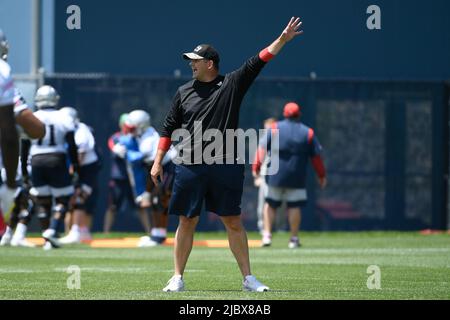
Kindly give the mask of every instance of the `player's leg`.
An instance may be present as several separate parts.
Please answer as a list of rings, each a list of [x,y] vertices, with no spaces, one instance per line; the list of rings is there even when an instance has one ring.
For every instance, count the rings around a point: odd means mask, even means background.
[[[86,236],[89,232],[86,222],[87,210],[92,210],[93,208],[92,204],[94,203],[92,197],[97,181],[97,164],[93,163],[85,166],[81,166],[79,179],[80,187],[75,190],[73,205],[73,223],[67,236],[61,239],[60,242],[64,244],[71,244],[80,243],[82,239],[82,231]]]
[[[10,218],[8,224],[5,223],[4,227],[3,227],[0,222],[0,234],[1,237],[0,242],[0,246],[7,246],[11,245],[11,241],[13,237],[14,233],[14,231],[19,221],[18,214],[19,209],[17,205],[18,200],[17,202],[18,197],[16,197],[15,202],[15,204],[11,212]],[[3,228],[5,228],[3,233],[1,233],[2,230],[3,232]],[[3,219],[3,216],[0,217]],[[1,176],[0,179],[1,181]]]
[[[37,155],[32,157],[31,162],[32,169],[31,172],[31,181],[33,186],[30,190],[30,196],[35,205],[37,216],[41,226],[41,230],[43,234],[49,228],[53,201],[50,187],[48,184],[48,176],[51,171],[47,169],[48,158],[44,155]],[[50,242],[46,241],[43,248],[47,250],[53,248]]]
[[[115,217],[117,213],[118,208],[120,208],[123,201],[125,199],[123,189],[120,185],[122,180],[112,179],[109,181],[108,196],[108,206],[104,218],[103,233],[109,233],[114,223]]]
[[[60,244],[75,244],[81,242],[80,229],[80,221],[81,219],[80,206],[82,206],[84,201],[82,197],[80,188],[77,188],[74,192],[69,201],[68,207],[65,216],[65,230],[67,235],[59,239]]]
[[[15,231],[11,241],[11,246],[30,247],[35,247],[34,244],[26,240],[26,235],[28,227],[32,217],[33,211],[33,206],[30,199],[29,194],[26,189],[22,189],[17,198],[16,199],[15,211],[14,215],[16,218]]]
[[[262,236],[264,229],[264,215],[265,197],[267,186],[264,177],[261,177],[261,183],[258,189],[258,193],[257,214],[257,225],[259,230]]]
[[[91,186],[92,188],[92,192],[87,198],[85,204],[85,208],[84,212],[81,216],[80,229],[81,241],[88,241],[92,240],[91,230],[92,226],[93,218],[94,213],[95,215],[98,196],[98,188],[97,184]]]
[[[195,229],[197,225],[207,187],[207,168],[203,166],[189,166],[177,165],[175,171],[175,180],[169,206],[169,214],[179,216],[179,224],[175,235],[174,252],[174,275],[163,290],[167,292],[172,291],[180,291],[184,290],[184,284],[182,277],[192,248]]]
[[[240,215],[241,213],[241,201],[243,189],[244,169],[244,165],[210,165],[208,173],[208,186],[205,201],[206,210],[215,213],[219,215],[227,231],[230,248],[235,258],[244,277],[251,274],[249,258],[248,243],[246,232],[242,224]]]
[[[272,228],[276,213],[277,208],[282,204],[283,195],[283,191],[281,188],[270,186],[268,186],[266,190],[266,202],[264,206],[264,228],[262,240],[262,246],[270,246],[272,241]]]
[[[179,216],[179,224],[176,233],[175,237],[174,250],[174,269],[175,267],[174,275],[183,275],[185,270],[186,264],[192,249],[193,244],[193,240],[196,226],[199,220],[199,217],[190,218],[183,216]]]
[[[290,239],[288,247],[292,249],[300,246],[299,236],[298,235],[301,223],[301,206],[305,205],[307,200],[307,196],[306,189],[287,189],[286,193],[286,197],[288,216],[289,223],[290,229]]]
[[[172,162],[168,162],[163,169],[164,175],[162,183],[155,187],[149,178],[147,182],[147,190],[150,194],[151,198],[152,212],[151,219],[152,217],[152,227],[150,235],[141,238],[138,245],[140,247],[152,247],[164,243],[167,237],[167,229],[169,221],[168,210],[174,179],[174,166]]]
[[[49,227],[43,234],[44,239],[45,239],[51,243],[52,247],[57,248],[61,245],[58,238],[58,233],[63,229],[64,223],[65,215],[69,208],[70,199],[74,193],[74,189],[69,172],[67,167],[65,154],[56,154],[51,156],[54,158],[48,163],[52,163],[46,169],[45,173],[51,190],[51,194],[55,200],[52,212],[52,216]]]
[[[45,193],[44,192],[40,192],[42,195],[37,195],[33,198],[35,203],[36,211],[41,227],[41,231],[44,232],[49,228],[52,208],[53,200],[51,196],[50,190],[48,191],[49,195],[44,195]],[[38,193],[33,189],[32,190],[33,194],[34,194]]]
[[[235,216],[221,216],[221,219],[225,226],[227,232],[230,248],[237,262],[241,272],[244,277],[251,274],[249,257],[248,242],[246,232],[242,224],[240,215]]]
[[[137,204],[139,219],[140,221],[145,233],[149,234],[151,229],[150,214],[149,210],[151,206],[151,202],[150,195],[146,190],[146,179],[143,179],[144,175],[140,177],[135,179],[135,186],[133,187],[135,191],[134,194],[140,194],[134,199],[136,206]]]
[[[241,202],[243,190],[244,176],[244,165],[220,165],[216,164],[209,166],[208,174],[208,190],[205,196],[205,206],[207,211],[213,212],[219,215],[226,228],[230,248],[237,262],[243,278],[243,289],[250,291],[266,291],[270,289],[258,281],[251,273],[247,234],[241,220]]]

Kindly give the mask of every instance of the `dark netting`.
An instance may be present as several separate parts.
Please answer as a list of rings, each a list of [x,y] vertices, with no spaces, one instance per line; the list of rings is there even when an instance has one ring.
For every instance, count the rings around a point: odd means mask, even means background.
[[[448,110],[445,104],[446,88],[442,83],[429,83],[368,81],[313,81],[286,79],[258,79],[251,88],[243,102],[240,117],[240,125],[243,129],[262,128],[264,119],[271,117],[282,118],[282,108],[287,101],[297,101],[302,107],[302,118],[304,123],[313,127],[324,149],[324,158],[328,173],[329,186],[324,190],[319,190],[313,171],[309,169],[308,186],[309,203],[304,210],[302,229],[314,230],[361,229],[411,229],[440,227],[443,206],[438,205],[447,199],[441,183],[448,166],[444,156],[448,149],[447,136],[443,134]],[[152,117],[152,123],[159,131],[177,88],[188,79],[110,77],[99,75],[85,76],[66,75],[47,77],[46,82],[60,90],[62,104],[76,107],[82,120],[94,128],[99,146],[103,154],[104,162],[100,178],[101,186],[94,227],[100,230],[106,206],[109,171],[109,152],[106,144],[108,137],[118,129],[117,123],[120,114],[139,108],[147,109]],[[256,207],[257,191],[253,185],[250,166],[247,167],[242,206],[245,224],[250,229],[256,229]],[[128,209],[118,219],[115,229],[134,231],[140,230],[137,216]],[[214,215],[204,215],[198,229],[215,230],[222,228],[221,224]]]

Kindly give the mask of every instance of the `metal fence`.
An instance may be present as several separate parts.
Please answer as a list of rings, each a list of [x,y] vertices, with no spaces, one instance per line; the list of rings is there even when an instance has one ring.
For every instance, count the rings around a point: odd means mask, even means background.
[[[308,183],[309,201],[303,212],[302,230],[339,230],[386,229],[409,230],[447,227],[448,197],[449,145],[448,116],[449,86],[441,82],[270,79],[262,78],[256,81],[245,98],[241,109],[240,124],[242,128],[261,128],[264,120],[269,117],[281,118],[283,105],[290,100],[297,101],[302,107],[302,121],[314,129],[324,149],[324,158],[328,173],[329,186],[324,190],[319,190],[313,172],[309,171]],[[97,141],[103,154],[104,162],[100,177],[101,186],[94,227],[100,229],[106,207],[110,159],[106,143],[109,136],[118,130],[117,123],[120,114],[136,108],[143,108],[150,112],[154,126],[159,130],[177,88],[189,79],[120,77],[97,74],[87,75],[52,75],[46,77],[45,82],[52,85],[60,92],[62,105],[69,105],[78,109],[81,120],[94,128]],[[256,229],[256,209],[257,191],[253,186],[250,169],[248,165],[243,198],[243,218],[248,229]],[[131,231],[140,230],[137,216],[129,209],[118,218],[116,229]],[[204,215],[198,228],[206,230],[215,230],[223,228],[214,215]],[[171,220],[171,228],[177,222]]]

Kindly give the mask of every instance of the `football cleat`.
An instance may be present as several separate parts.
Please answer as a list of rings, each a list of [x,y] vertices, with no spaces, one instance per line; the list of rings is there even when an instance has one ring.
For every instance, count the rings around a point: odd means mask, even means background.
[[[271,237],[271,235],[263,235],[261,245],[262,247],[266,247],[271,246],[272,242]]]
[[[46,241],[50,243],[53,248],[59,248],[61,247],[61,243],[59,242],[58,238],[56,238],[55,230],[50,229],[46,229],[42,235],[42,236]]]
[[[11,241],[11,246],[14,247],[20,247],[35,248],[36,246],[34,243],[30,242],[24,238],[13,237]]]
[[[77,244],[81,242],[80,232],[76,232],[70,231],[67,236],[60,238],[59,241],[60,244]]]
[[[11,242],[13,235],[13,230],[9,227],[8,226],[0,241],[0,246],[8,246],[12,243]]]
[[[154,247],[160,245],[159,243],[153,240],[148,236],[144,236],[142,237],[141,237],[137,245],[139,247]]]

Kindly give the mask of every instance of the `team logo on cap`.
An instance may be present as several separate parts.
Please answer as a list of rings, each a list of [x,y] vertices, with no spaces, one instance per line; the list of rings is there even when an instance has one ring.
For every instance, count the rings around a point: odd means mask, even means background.
[[[202,48],[202,46],[197,46],[194,50],[194,52],[199,52]]]

